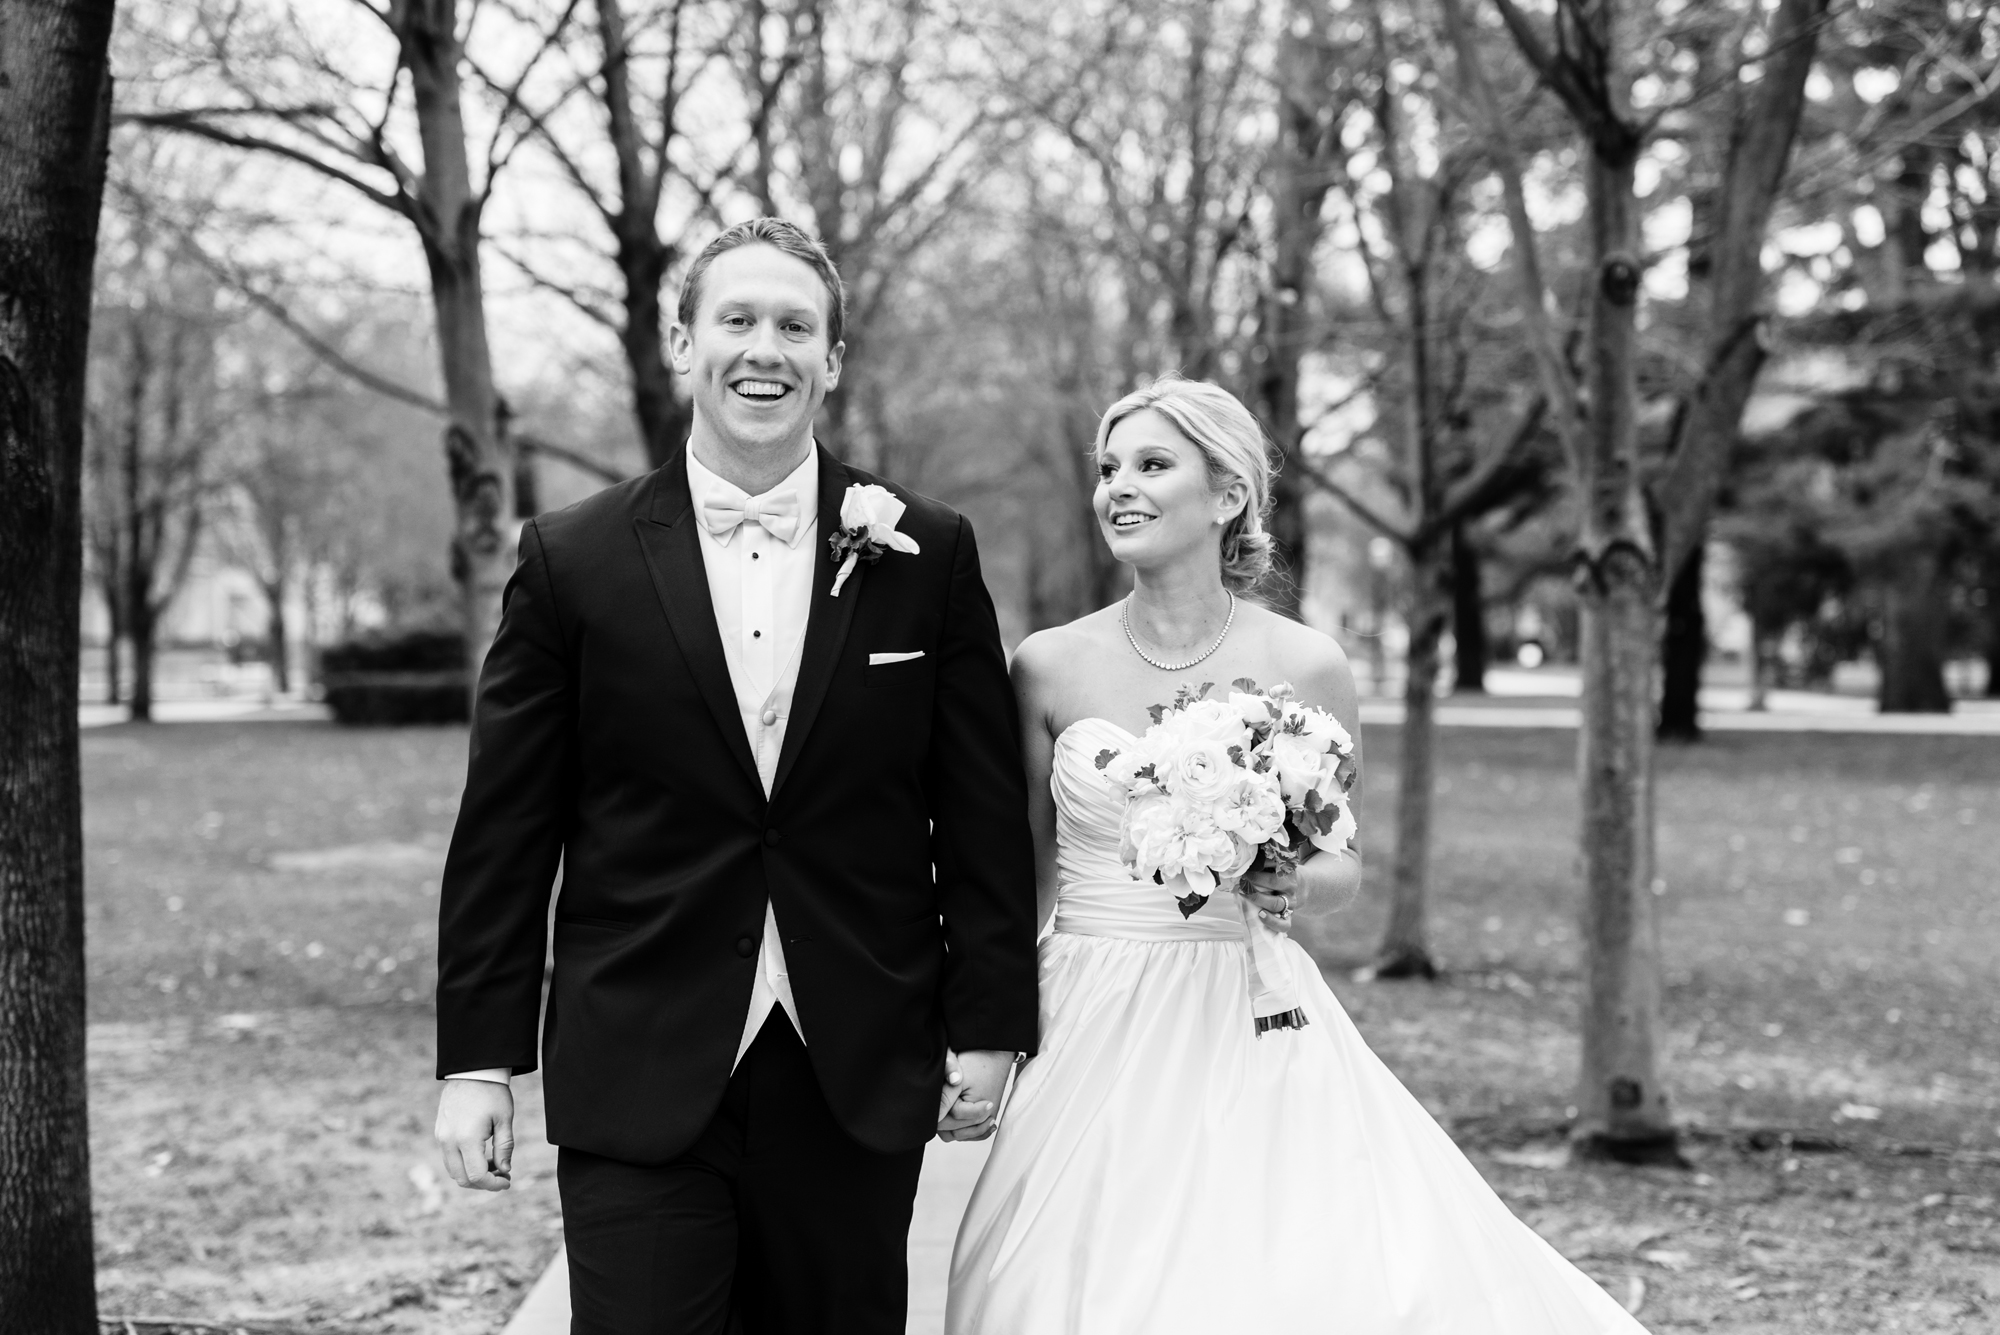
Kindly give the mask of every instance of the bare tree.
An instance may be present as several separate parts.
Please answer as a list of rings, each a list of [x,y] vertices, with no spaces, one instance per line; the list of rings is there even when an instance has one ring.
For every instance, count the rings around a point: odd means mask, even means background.
[[[1331,125],[1324,169],[1351,233],[1365,279],[1366,303],[1323,335],[1323,345],[1357,367],[1380,367],[1355,376],[1351,398],[1368,397],[1393,444],[1380,445],[1372,435],[1322,460],[1300,453],[1292,465],[1300,484],[1326,491],[1397,547],[1408,570],[1401,610],[1408,629],[1390,919],[1370,972],[1380,978],[1435,977],[1427,930],[1428,873],[1435,785],[1436,709],[1444,635],[1454,616],[1455,577],[1467,525],[1538,487],[1543,472],[1533,447],[1542,433],[1545,399],[1509,390],[1512,356],[1502,336],[1476,329],[1478,308],[1493,285],[1465,257],[1464,232],[1471,209],[1466,190],[1484,163],[1481,143],[1438,90],[1423,16],[1410,7],[1374,0],[1364,12],[1365,44],[1353,60],[1354,102],[1344,120]]]
[[[0,62],[0,290],[0,506],[0,1328],[19,1335],[96,1335],[85,1055],[83,851],[77,724],[81,575],[80,474],[93,255],[105,172],[111,86],[107,55],[112,23],[110,0],[69,0],[8,9]]]
[[[106,248],[112,256],[100,272],[87,417],[84,485],[93,563],[115,626],[131,649],[130,718],[144,722],[152,718],[155,658],[162,619],[184,585],[201,544],[217,487],[213,446],[233,408],[220,366],[221,341],[231,320],[213,277],[192,263],[175,232],[162,225],[145,196],[122,185],[116,193]],[[137,172],[155,171],[160,164],[146,163]],[[143,144],[134,156],[151,157]]]
[[[484,212],[499,176],[529,131],[520,97],[545,55],[562,41],[575,6],[572,2],[524,44],[527,51],[491,112],[483,157],[476,172],[462,76],[466,48],[456,0],[355,0],[388,42],[375,80],[350,76],[335,53],[292,14],[262,33],[240,12],[210,14],[196,28],[208,45],[194,55],[220,86],[213,101],[196,98],[123,112],[125,120],[190,135],[306,168],[410,224],[420,241],[428,272],[445,400],[450,415],[443,443],[458,520],[453,547],[454,575],[459,581],[470,668],[475,674],[498,623],[500,591],[511,571],[512,464],[488,338],[481,250]],[[414,123],[414,145],[398,133],[406,120]]]
[[[1579,739],[1586,960],[1583,1054],[1574,1142],[1582,1152],[1627,1160],[1680,1159],[1659,1064],[1660,961],[1653,870],[1654,689],[1663,570],[1676,570],[1705,526],[1720,468],[1757,367],[1758,260],[1771,201],[1787,159],[1825,0],[1781,0],[1766,34],[1767,58],[1745,126],[1744,195],[1726,202],[1734,214],[1717,249],[1709,356],[1688,403],[1668,474],[1648,498],[1638,433],[1637,312],[1642,272],[1635,166],[1659,118],[1640,119],[1630,104],[1632,70],[1618,54],[1629,46],[1614,0],[1558,0],[1552,39],[1511,0],[1493,0],[1504,26],[1532,73],[1556,93],[1582,135],[1592,282],[1583,377],[1571,374],[1552,326],[1514,140],[1461,0],[1442,0],[1461,75],[1487,117],[1511,230],[1522,320],[1554,427],[1563,441],[1582,506],[1573,564],[1581,614],[1583,721]],[[1648,501],[1663,514],[1657,533]]]
[[[952,53],[964,24],[928,0],[811,0],[793,22],[797,35],[798,71],[784,92],[777,128],[792,165],[789,182],[848,286],[847,363],[840,390],[828,397],[822,425],[829,447],[900,479],[914,475],[933,442],[901,439],[894,431],[888,404],[890,388],[868,351],[915,258],[955,215],[976,175],[994,150],[992,127],[982,105],[960,91],[973,72],[953,68]],[[746,94],[761,105],[766,85],[757,84]]]
[[[703,229],[717,225],[730,192],[742,185],[768,210],[772,111],[797,64],[801,26],[809,21],[809,0],[780,15],[765,4],[739,0],[592,0],[595,43],[562,43],[558,62],[568,73],[527,110],[534,138],[606,227],[608,254],[586,245],[588,269],[608,264],[618,273],[618,289],[569,276],[550,236],[530,235],[502,245],[502,255],[541,289],[557,295],[619,339],[631,382],[635,420],[650,464],[661,464],[685,441],[691,410],[679,395],[665,354],[664,331],[672,316],[663,303],[663,286]],[[719,133],[703,116],[729,96],[738,68],[751,89],[742,134]],[[788,37],[775,55],[765,50],[765,16],[780,17]],[[508,94],[508,80],[473,67],[494,93]],[[585,115],[579,91],[595,101]]]
[[[1347,73],[1356,63],[1355,54],[1335,42],[1324,6],[1316,0],[1288,0],[1281,14],[1274,86],[1278,133],[1269,164],[1270,216],[1269,272],[1260,302],[1258,335],[1251,352],[1257,409],[1280,455],[1270,522],[1276,570],[1271,605],[1289,616],[1298,617],[1306,579],[1308,479],[1302,467],[1304,436],[1299,401],[1302,362],[1319,335],[1313,297],[1318,286],[1316,255],[1322,232],[1321,215],[1335,172],[1347,107],[1359,92]]]

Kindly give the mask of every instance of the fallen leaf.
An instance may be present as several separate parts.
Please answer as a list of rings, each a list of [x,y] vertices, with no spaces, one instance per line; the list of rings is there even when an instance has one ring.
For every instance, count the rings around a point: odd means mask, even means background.
[[[1647,1293],[1647,1286],[1643,1278],[1635,1275],[1628,1278],[1626,1295],[1623,1305],[1629,1314],[1635,1315],[1640,1311]]]
[[[1640,1252],[1641,1259],[1669,1270],[1678,1272],[1689,1267],[1693,1259],[1690,1253],[1682,1251],[1656,1249]]]
[[[435,1171],[427,1164],[417,1164],[408,1171],[408,1179],[419,1194],[419,1213],[428,1215],[441,1212],[444,1202],[444,1195]]]

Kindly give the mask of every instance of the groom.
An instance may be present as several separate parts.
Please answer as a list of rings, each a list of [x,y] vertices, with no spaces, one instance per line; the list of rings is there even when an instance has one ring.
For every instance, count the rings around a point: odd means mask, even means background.
[[[539,1044],[570,1266],[573,1333],[901,1335],[906,1305],[905,1243],[925,1139],[984,1135],[1012,1060],[1035,1047],[1037,1015],[1033,871],[1012,691],[969,524],[948,508],[871,478],[816,448],[811,424],[841,371],[844,290],[826,252],[795,226],[766,217],[724,231],[689,268],[670,339],[675,369],[693,388],[689,446],[654,472],[526,524],[499,631],[480,676],[465,792],[443,880],[438,997],[439,1144],[460,1186],[505,1190],[512,1149],[510,1077],[536,1068],[551,883],[561,866],[546,1020]],[[844,505],[861,550],[836,592]],[[956,1052],[956,1088],[945,1086],[946,1047]]]

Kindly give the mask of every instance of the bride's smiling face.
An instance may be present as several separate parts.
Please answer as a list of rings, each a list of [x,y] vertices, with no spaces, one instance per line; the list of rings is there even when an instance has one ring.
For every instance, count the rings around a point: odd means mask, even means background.
[[[1205,455],[1164,416],[1144,409],[1116,423],[1097,458],[1098,480],[1093,505],[1112,556],[1135,566],[1156,566],[1204,548],[1218,553],[1223,526],[1247,504],[1248,485],[1234,479],[1220,490],[1212,489]]]

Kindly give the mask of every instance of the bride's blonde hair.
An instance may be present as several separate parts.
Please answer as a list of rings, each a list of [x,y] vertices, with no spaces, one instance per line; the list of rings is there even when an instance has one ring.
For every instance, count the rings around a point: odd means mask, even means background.
[[[1271,537],[1264,527],[1272,504],[1272,446],[1258,421],[1235,396],[1213,384],[1168,374],[1118,400],[1103,414],[1092,451],[1100,456],[1113,429],[1123,420],[1143,411],[1155,411],[1171,423],[1204,456],[1211,491],[1220,491],[1232,481],[1242,480],[1250,491],[1243,510],[1227,523],[1221,541],[1221,572],[1225,586],[1239,593],[1251,591],[1272,568]]]

